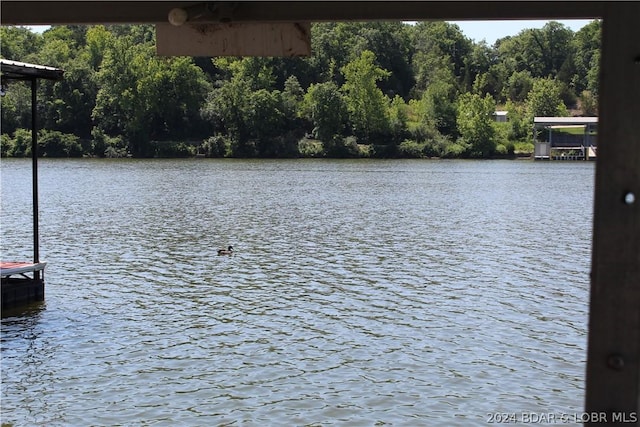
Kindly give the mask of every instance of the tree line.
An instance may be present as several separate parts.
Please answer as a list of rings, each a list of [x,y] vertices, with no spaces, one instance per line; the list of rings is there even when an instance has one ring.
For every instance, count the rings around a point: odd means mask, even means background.
[[[457,25],[445,22],[318,23],[312,25],[312,56],[305,58],[158,57],[155,53],[155,31],[152,25],[54,26],[39,35],[24,27],[1,27],[1,54],[3,58],[63,68],[65,78],[58,82],[41,81],[38,88],[39,150],[43,156],[156,157],[206,156],[211,157],[495,157],[532,151],[531,134],[533,116],[597,115],[601,21],[595,20],[576,32],[553,20],[540,29],[527,29],[496,41],[493,46],[467,38]],[[8,86],[2,100],[2,156],[30,156],[30,87],[16,83]],[[508,110],[508,123],[497,123],[494,119],[495,109]]]

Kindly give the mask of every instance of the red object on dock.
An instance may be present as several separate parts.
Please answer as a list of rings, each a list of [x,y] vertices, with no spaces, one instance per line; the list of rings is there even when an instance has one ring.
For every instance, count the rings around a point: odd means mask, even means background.
[[[0,261],[0,276],[4,278],[12,275],[21,274],[44,270],[46,263],[41,262],[39,263],[24,262],[8,261]]]

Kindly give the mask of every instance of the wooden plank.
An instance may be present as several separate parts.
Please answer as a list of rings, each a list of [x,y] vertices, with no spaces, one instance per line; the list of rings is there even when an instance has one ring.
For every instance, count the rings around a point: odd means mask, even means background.
[[[640,12],[640,2],[618,2],[607,5],[603,26],[603,38],[601,68],[599,136],[594,217],[586,399],[586,412],[606,415],[608,425],[640,425],[640,306],[640,131],[638,119],[640,115],[640,26],[637,22]]]
[[[275,56],[282,57],[307,56],[311,54],[310,23],[247,23],[243,24],[231,23],[193,24],[188,23],[178,26],[174,26],[170,24],[156,24],[157,51],[158,55],[173,56]]]

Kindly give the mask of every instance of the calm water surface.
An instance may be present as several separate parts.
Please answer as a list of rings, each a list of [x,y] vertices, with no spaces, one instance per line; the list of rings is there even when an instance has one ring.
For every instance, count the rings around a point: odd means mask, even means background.
[[[47,261],[45,302],[2,318],[2,422],[22,426],[203,426],[207,425],[344,426],[468,426],[488,424],[490,412],[581,413],[584,395],[594,163],[507,161],[340,161],[306,160],[273,161],[215,160],[43,160],[40,164],[41,258]],[[31,223],[30,162],[2,160],[2,259],[31,258]],[[216,257],[216,249],[232,243],[237,252],[231,257]]]

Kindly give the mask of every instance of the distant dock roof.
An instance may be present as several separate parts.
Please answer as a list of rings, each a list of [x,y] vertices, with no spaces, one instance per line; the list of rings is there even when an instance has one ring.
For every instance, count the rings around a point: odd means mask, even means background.
[[[2,79],[21,80],[30,80],[35,79],[60,80],[63,78],[64,70],[47,66],[19,62],[5,59],[0,59],[0,68],[2,76]]]
[[[581,125],[594,124],[598,123],[598,117],[534,117],[534,124],[541,125]]]

